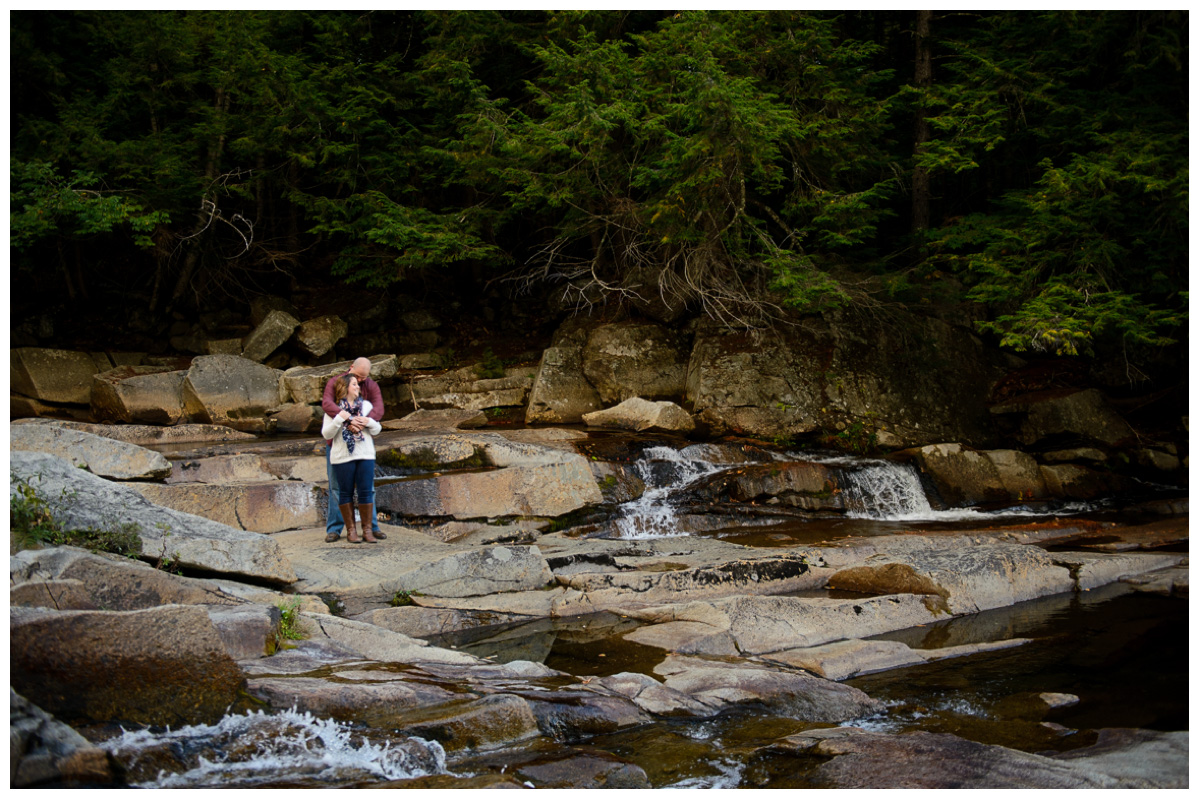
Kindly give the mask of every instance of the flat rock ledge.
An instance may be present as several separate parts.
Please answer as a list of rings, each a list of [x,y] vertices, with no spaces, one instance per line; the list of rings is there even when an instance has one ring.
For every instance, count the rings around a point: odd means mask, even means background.
[[[204,518],[155,505],[135,490],[93,475],[63,459],[43,453],[13,452],[10,463],[13,475],[28,482],[47,503],[56,520],[67,529],[118,531],[131,524],[136,526],[142,541],[142,556],[149,559],[172,558],[180,567],[280,584],[294,583],[298,578],[277,543],[269,537],[233,528]]]
[[[1188,784],[1188,734],[1105,728],[1094,746],[1051,757],[968,741],[951,734],[916,732],[893,735],[870,732],[852,727],[807,731],[780,740],[764,749],[807,755],[822,759],[820,766],[804,775],[804,785],[822,788],[861,789],[933,789],[940,788],[977,789],[1032,788],[1049,789],[1186,788]]]

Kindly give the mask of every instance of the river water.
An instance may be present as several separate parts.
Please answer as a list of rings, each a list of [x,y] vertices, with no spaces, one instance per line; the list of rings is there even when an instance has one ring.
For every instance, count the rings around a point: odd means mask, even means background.
[[[1098,727],[1134,727],[1168,731],[1188,729],[1188,618],[1186,601],[1137,593],[1123,583],[1083,593],[1054,596],[878,637],[925,649],[1019,637],[1034,640],[1024,646],[857,677],[846,682],[887,703],[885,713],[846,724],[883,732],[932,731],[1032,752],[1064,751],[1092,744]],[[103,744],[131,767],[134,784],[148,788],[400,786],[419,776],[499,774],[531,760],[580,750],[580,745],[537,739],[516,750],[479,753],[450,763],[437,743],[288,711],[232,715],[213,726],[119,733]],[[745,518],[703,531],[691,530],[675,499],[695,482],[745,463],[705,444],[680,447],[657,445],[645,448],[633,468],[646,485],[645,493],[615,510],[611,536],[628,539],[707,535],[761,547],[804,544],[905,531],[966,529],[1067,516],[1097,518],[1122,514],[1120,503],[1065,503],[995,509],[935,509],[914,469],[887,461],[803,454],[841,472],[847,512],[799,518]],[[792,758],[764,750],[773,740],[820,725],[743,710],[711,718],[667,720],[592,738],[585,745],[631,761],[645,770],[654,788],[779,788],[808,786]],[[637,624],[612,613],[469,632],[433,641],[500,662],[528,659],[576,676],[650,672],[665,654],[622,638]],[[1079,697],[1077,702],[1044,715],[1029,715],[1027,697],[1044,691]],[[770,458],[797,460],[800,454],[777,454]]]

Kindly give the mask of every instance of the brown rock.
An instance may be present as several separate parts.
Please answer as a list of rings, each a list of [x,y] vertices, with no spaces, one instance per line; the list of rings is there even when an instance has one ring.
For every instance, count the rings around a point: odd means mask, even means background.
[[[68,723],[124,721],[144,725],[214,724],[236,700],[243,683],[241,671],[230,657],[203,607],[167,606],[134,612],[85,611],[53,611],[45,609],[12,609],[10,628],[12,688]]]

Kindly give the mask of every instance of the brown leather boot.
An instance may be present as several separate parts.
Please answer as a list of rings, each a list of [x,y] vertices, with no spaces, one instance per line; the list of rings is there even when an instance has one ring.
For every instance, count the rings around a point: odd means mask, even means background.
[[[374,517],[374,504],[359,504],[359,510],[363,540],[369,543],[376,543],[380,540],[374,536],[372,528],[372,521]]]
[[[342,515],[344,523],[347,541],[351,543],[361,543],[356,527],[354,517],[354,505],[350,503],[339,505],[339,509]]]

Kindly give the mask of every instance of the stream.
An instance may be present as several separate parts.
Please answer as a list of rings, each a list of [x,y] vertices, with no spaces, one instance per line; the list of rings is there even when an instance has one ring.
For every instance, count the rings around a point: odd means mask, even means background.
[[[886,703],[884,713],[844,724],[887,733],[930,731],[1041,754],[1092,745],[1098,728],[1125,727],[1170,731],[1188,730],[1188,617],[1186,600],[1137,593],[1118,582],[1082,594],[1063,594],[875,637],[926,649],[1020,637],[1034,640],[1022,646],[855,677],[845,682]],[[567,753],[605,751],[641,766],[655,788],[811,788],[795,756],[773,751],[767,746],[779,738],[826,724],[769,716],[744,708],[712,717],[667,719],[569,744],[541,736],[515,749],[475,753],[449,762],[438,744],[300,713],[230,715],[214,726],[192,726],[164,732],[122,731],[101,744],[127,763],[140,764],[136,785],[148,788],[366,787],[403,786],[406,779],[435,775],[466,777],[502,773],[521,764]],[[717,447],[654,445],[644,448],[631,468],[646,485],[644,494],[615,508],[607,536],[621,540],[705,535],[764,549],[910,531],[955,531],[1060,518],[1127,519],[1124,503],[1041,503],[998,509],[937,509],[913,467],[882,460],[807,453],[758,456],[783,461],[810,460],[840,471],[846,513],[746,517],[693,527],[693,516],[679,512],[678,499],[695,482],[748,463]],[[623,639],[639,623],[614,613],[472,630],[429,640],[500,663],[526,659],[575,676],[605,676],[627,671],[650,674],[665,652]],[[1043,715],[1030,715],[1027,698],[1042,691],[1077,696],[1079,701]],[[187,771],[154,771],[157,752],[186,753]],[[1167,487],[1147,487],[1147,496],[1175,491]]]

